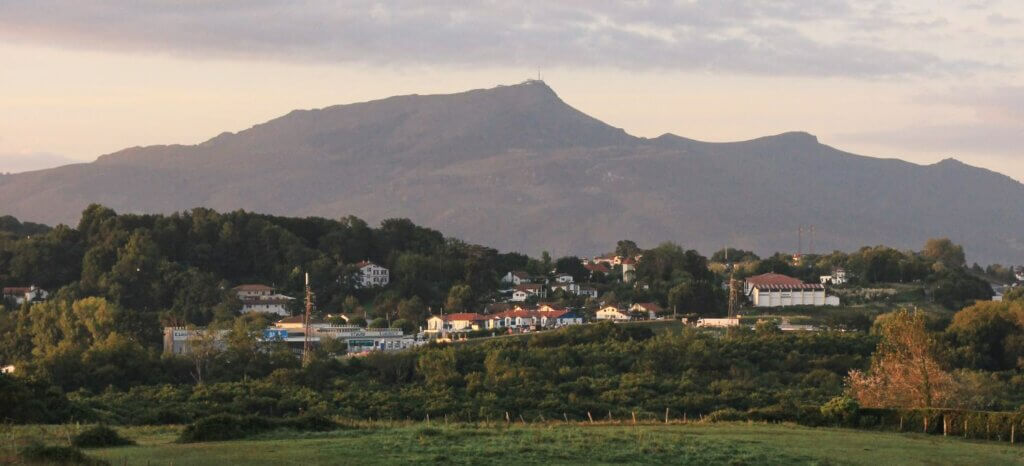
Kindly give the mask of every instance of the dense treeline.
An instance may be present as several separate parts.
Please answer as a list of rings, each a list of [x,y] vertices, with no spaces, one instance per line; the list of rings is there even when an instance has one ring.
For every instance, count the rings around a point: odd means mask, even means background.
[[[988,267],[987,271],[978,267],[967,269],[963,248],[944,238],[928,240],[921,251],[903,251],[885,246],[864,247],[852,253],[837,251],[826,254],[804,254],[799,262],[794,262],[791,256],[780,253],[762,259],[751,252],[729,248],[714,253],[711,258],[717,262],[725,262],[728,254],[728,260],[737,264],[737,278],[756,274],[772,272],[793,276],[810,283],[818,282],[820,276],[831,275],[836,268],[844,268],[851,286],[869,286],[892,283],[919,283],[924,287],[931,300],[951,310],[959,309],[979,299],[989,299],[992,295],[992,288],[982,276],[1008,277],[1007,268],[997,264]]]

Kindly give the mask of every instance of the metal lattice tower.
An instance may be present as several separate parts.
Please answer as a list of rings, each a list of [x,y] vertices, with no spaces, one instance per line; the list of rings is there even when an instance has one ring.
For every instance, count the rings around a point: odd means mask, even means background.
[[[303,322],[304,332],[304,341],[302,357],[302,362],[304,366],[312,360],[312,353],[311,318],[313,303],[313,292],[312,294],[308,272],[305,275],[305,313]]]

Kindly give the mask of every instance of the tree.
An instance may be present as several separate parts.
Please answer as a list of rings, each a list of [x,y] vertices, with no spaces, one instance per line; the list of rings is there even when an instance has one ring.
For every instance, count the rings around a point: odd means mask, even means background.
[[[850,392],[862,406],[893,408],[919,408],[950,407],[957,402],[958,383],[951,374],[943,369],[934,353],[934,340],[926,328],[926,320],[924,312],[902,310],[880,317],[876,324],[881,334],[881,340],[872,359],[871,367],[867,373],[856,370],[850,371],[848,378]]]
[[[965,265],[965,255],[962,246],[954,244],[949,238],[933,238],[926,241],[924,248],[921,254],[926,257],[942,263],[947,266],[952,267],[961,267]]]
[[[564,256],[555,261],[555,269],[556,273],[565,273],[570,275],[573,277],[574,281],[578,283],[586,281],[589,276],[589,272],[583,265],[579,258],[572,256]]]
[[[445,308],[447,312],[455,313],[468,311],[472,304],[472,290],[468,285],[462,284],[458,284],[451,287],[445,302]]]
[[[640,248],[639,248],[635,242],[631,240],[623,239],[625,240],[619,240],[616,245],[615,254],[622,257],[634,257],[642,253],[644,251]]]
[[[990,371],[998,371],[1016,369],[1024,359],[1024,302],[1016,301],[990,302],[990,301],[979,302],[956,313],[947,331],[954,354],[961,363],[968,367]]]
[[[398,306],[398,316],[400,320],[404,320],[414,325],[418,325],[424,322],[429,316],[427,308],[419,297],[414,297],[401,301]]]

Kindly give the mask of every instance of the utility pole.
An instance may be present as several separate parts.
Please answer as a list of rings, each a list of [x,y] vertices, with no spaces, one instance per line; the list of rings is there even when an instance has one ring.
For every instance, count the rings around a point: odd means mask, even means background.
[[[302,357],[302,362],[304,366],[311,362],[312,356],[311,316],[313,304],[313,295],[311,289],[308,272],[305,275],[305,304],[304,327],[304,341]]]

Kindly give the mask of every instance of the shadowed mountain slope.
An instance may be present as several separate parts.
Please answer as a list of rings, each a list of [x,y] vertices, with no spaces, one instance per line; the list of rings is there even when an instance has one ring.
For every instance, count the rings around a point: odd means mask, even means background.
[[[95,162],[0,177],[0,213],[39,223],[74,222],[87,203],[98,202],[122,212],[166,212],[200,206],[229,210],[238,208],[283,215],[359,216],[371,221],[401,216],[465,239],[505,249],[558,254],[591,254],[609,249],[617,239],[630,238],[647,247],[668,239],[708,252],[728,244],[764,252],[796,249],[796,226],[815,224],[817,251],[881,244],[918,249],[928,237],[947,236],[965,245],[970,261],[1024,263],[1024,186],[1008,177],[949,159],[930,166],[853,155],[819,143],[812,134],[790,133],[733,143],[707,143],[667,134],[655,139],[636,138],[569,107],[542,81],[450,95],[400,96],[377,101],[297,111],[237,133],[225,133],[198,145],[136,147],[103,156]]]

